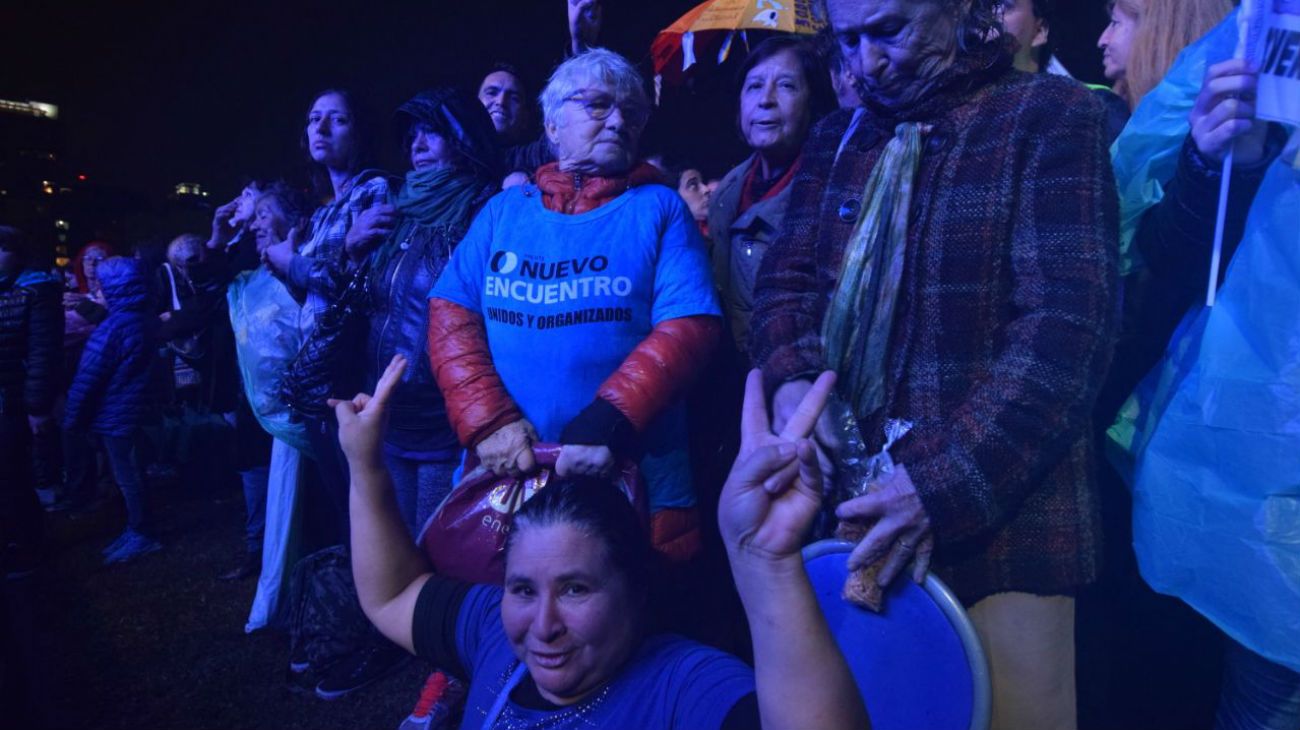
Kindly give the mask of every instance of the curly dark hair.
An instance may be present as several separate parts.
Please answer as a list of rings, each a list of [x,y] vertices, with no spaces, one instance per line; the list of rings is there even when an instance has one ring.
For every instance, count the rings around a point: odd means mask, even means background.
[[[998,10],[1002,0],[923,0],[927,2],[936,3],[955,12],[968,3],[969,8],[965,15],[959,19],[957,33],[958,49],[964,53],[976,56],[1009,52],[1011,39],[1004,33]],[[829,17],[826,5],[830,0],[815,0],[822,17]]]

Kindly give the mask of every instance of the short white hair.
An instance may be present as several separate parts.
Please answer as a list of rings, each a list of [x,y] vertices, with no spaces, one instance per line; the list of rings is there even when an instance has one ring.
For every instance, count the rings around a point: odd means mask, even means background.
[[[636,68],[621,55],[602,48],[592,48],[561,63],[552,74],[539,98],[545,124],[555,123],[562,104],[593,81],[600,81],[610,88],[617,103],[634,105],[648,112],[650,106],[642,78]]]

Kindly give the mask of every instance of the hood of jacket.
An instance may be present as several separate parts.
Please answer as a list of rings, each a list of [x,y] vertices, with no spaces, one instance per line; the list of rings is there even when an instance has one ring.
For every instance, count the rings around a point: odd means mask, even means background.
[[[499,180],[503,174],[504,160],[495,129],[487,112],[482,103],[462,91],[449,87],[437,87],[419,93],[398,107],[394,115],[394,127],[400,139],[405,141],[411,125],[418,121],[428,125],[462,154],[477,168],[490,179]]]
[[[98,277],[106,300],[111,310],[142,308],[149,303],[149,287],[143,264],[133,258],[115,257],[104,261],[98,268]]]

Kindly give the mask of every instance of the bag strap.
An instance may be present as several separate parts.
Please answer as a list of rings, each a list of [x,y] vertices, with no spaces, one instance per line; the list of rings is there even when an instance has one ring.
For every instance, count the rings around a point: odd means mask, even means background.
[[[176,280],[172,266],[168,263],[164,262],[162,265],[167,274],[170,283],[170,287],[172,304],[172,311],[178,311],[181,307],[179,300]]]
[[[535,443],[532,448],[535,460],[539,468],[554,468],[558,460],[562,447],[560,444],[545,443]]]
[[[484,720],[481,730],[491,730],[502,713],[511,693],[519,684],[527,672],[527,666],[522,660],[510,676]]]

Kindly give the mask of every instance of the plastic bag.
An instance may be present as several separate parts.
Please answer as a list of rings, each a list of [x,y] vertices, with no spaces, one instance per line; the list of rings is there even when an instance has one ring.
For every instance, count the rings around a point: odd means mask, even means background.
[[[267,498],[261,570],[253,602],[245,628],[247,634],[266,626],[283,624],[283,596],[287,587],[290,567],[297,561],[299,514],[297,503],[301,456],[298,451],[286,443],[277,439],[273,442],[268,480]]]
[[[1144,213],[1164,198],[1163,186],[1174,176],[1181,147],[1190,129],[1189,115],[1209,66],[1231,58],[1237,43],[1237,10],[1230,14],[1206,35],[1182,51],[1160,84],[1143,97],[1123,131],[1110,148],[1120,200],[1120,273],[1125,276],[1143,267],[1139,254],[1133,246],[1133,240]]]
[[[288,444],[305,455],[311,456],[305,425],[291,421],[289,408],[279,394],[280,379],[296,356],[312,323],[311,309],[299,305],[282,282],[264,268],[240,274],[231,284],[227,294],[240,372],[249,404],[262,427],[275,438]]]
[[[433,514],[421,531],[417,541],[439,574],[461,581],[499,585],[504,581],[504,554],[506,539],[512,526],[515,513],[553,478],[553,470],[560,451],[560,445],[538,444],[533,447],[539,471],[523,478],[498,477],[477,464],[477,457],[470,452],[465,465],[465,476]],[[614,482],[625,494],[648,524],[644,489],[635,463],[624,462]]]
[[[1300,316],[1300,225],[1300,168],[1296,168],[1297,135],[1270,168],[1254,200],[1243,239],[1233,257],[1215,307],[1192,311],[1178,330],[1162,362],[1126,404],[1109,435],[1128,463],[1134,499],[1134,545],[1142,575],[1153,588],[1186,601],[1238,642],[1271,661],[1300,672]]]
[[[823,505],[826,524],[834,524],[834,538],[856,543],[865,538],[874,522],[837,520],[834,511],[842,502],[877,491],[883,479],[895,471],[896,465],[889,452],[893,445],[913,428],[913,422],[899,419],[888,419],[884,425],[884,441],[878,453],[869,454],[858,423],[846,401],[836,395],[829,402],[828,409],[841,443],[836,455],[836,465],[833,492]],[[887,558],[887,554],[871,564],[850,572],[842,592],[844,599],[875,612],[883,609],[884,589],[875,581]]]

